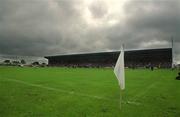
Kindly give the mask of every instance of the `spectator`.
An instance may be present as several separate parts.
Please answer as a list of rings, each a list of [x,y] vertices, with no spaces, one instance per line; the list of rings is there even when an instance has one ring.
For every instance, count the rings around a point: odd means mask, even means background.
[[[180,80],[180,73],[179,71],[177,78],[176,76],[176,80]]]

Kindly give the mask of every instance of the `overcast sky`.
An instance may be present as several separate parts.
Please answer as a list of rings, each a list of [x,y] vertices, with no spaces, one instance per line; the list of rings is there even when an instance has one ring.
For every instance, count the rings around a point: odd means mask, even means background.
[[[176,59],[180,61],[180,0],[0,0],[0,54],[26,55],[30,56],[32,55],[39,56],[64,54],[68,53],[91,52],[118,50],[123,42],[125,45],[126,49],[135,49],[154,48],[171,47],[171,37],[173,37],[175,41],[175,51]]]

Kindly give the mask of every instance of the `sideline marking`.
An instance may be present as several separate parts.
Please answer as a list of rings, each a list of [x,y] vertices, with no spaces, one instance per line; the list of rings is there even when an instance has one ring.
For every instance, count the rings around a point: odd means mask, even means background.
[[[143,96],[143,98],[145,94],[156,85],[157,85],[157,82],[153,83],[147,87],[145,91],[138,94],[133,97],[132,101],[135,102],[136,102],[138,98]]]
[[[55,91],[68,94],[73,95],[81,96],[86,97],[97,99],[102,100],[112,101],[116,101],[118,102],[120,101],[115,99],[111,100],[113,99],[97,96],[89,95],[81,93],[76,93],[78,92],[64,90],[50,87],[45,86],[31,83],[25,82],[21,80],[19,80],[8,78],[1,78],[0,76],[0,80],[1,79],[8,81],[14,82],[26,85],[40,88],[48,90]],[[124,101],[121,103],[125,104],[140,105],[140,103],[132,101],[126,101],[128,102]]]

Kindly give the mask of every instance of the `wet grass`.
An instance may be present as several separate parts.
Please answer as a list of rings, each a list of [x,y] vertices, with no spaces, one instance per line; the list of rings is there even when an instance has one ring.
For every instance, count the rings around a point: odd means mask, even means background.
[[[175,79],[178,71],[176,70],[161,69],[152,71],[144,69],[135,69],[137,70],[126,69],[126,87],[125,91],[121,92],[122,98],[121,110],[120,107],[120,90],[112,69],[79,68],[49,68],[7,67],[0,67],[0,116],[3,117],[60,117],[58,116],[64,117],[180,117],[180,81],[176,80]]]

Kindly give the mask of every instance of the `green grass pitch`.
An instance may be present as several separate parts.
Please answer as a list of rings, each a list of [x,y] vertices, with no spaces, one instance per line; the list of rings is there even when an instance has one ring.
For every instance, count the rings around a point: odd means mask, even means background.
[[[77,68],[49,68],[7,67],[0,67],[0,117],[180,117],[180,81],[174,79],[179,71],[175,70],[162,69],[153,71],[142,69],[138,69],[134,70],[130,69],[126,69],[126,89],[122,93],[122,99],[121,110],[120,107],[120,91],[117,80],[113,72],[113,69]]]

